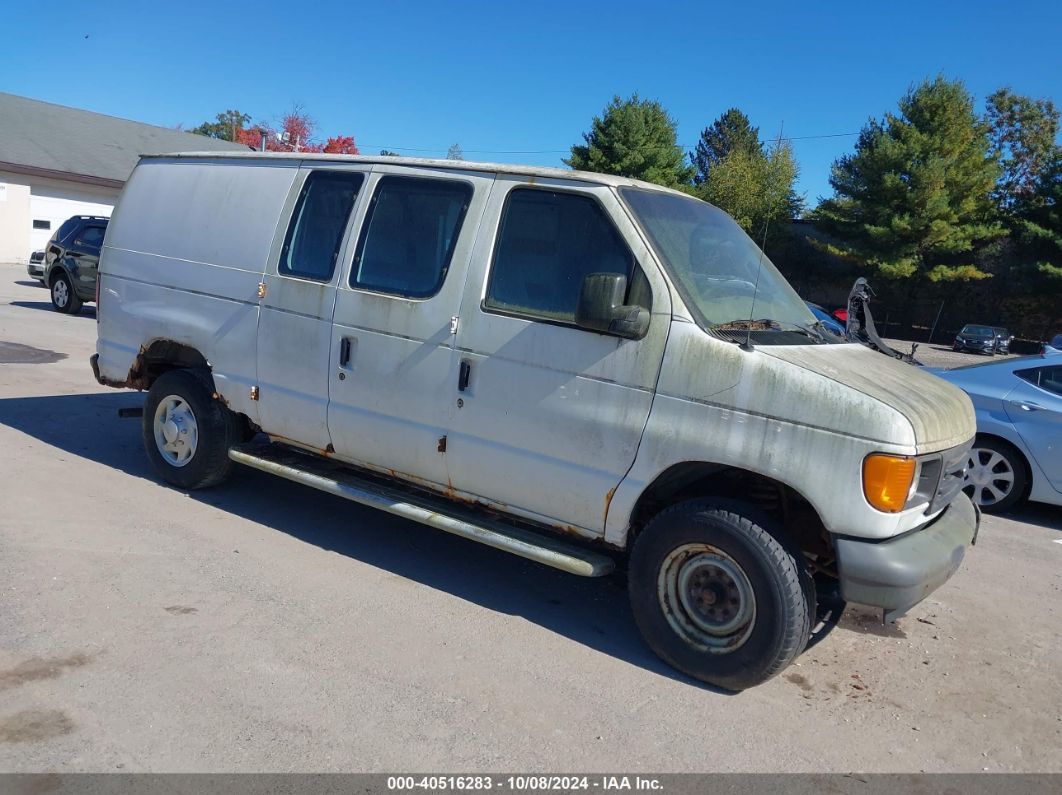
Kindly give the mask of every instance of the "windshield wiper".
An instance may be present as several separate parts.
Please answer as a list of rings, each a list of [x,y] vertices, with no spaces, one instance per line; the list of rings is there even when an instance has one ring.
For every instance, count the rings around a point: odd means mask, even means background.
[[[713,325],[710,329],[718,331],[781,331],[789,329],[823,343],[829,342],[822,329],[821,323],[817,321],[810,326],[767,318],[753,320],[745,319],[738,319]]]

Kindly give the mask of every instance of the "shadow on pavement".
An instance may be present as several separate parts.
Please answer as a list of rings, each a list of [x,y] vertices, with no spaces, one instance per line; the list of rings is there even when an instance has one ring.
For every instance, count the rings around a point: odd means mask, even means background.
[[[11,301],[10,305],[28,309],[45,310],[52,313],[58,314],[50,302]],[[96,315],[96,310],[95,305],[89,304],[85,304],[78,313],[71,316],[78,317],[83,317],[87,319],[95,319]]]
[[[733,695],[689,679],[660,661],[642,641],[629,608],[624,579],[619,576],[591,579],[574,576],[372,509],[249,468],[237,467],[232,478],[221,487],[188,493],[194,499],[332,551],[502,613],[520,617],[595,650],[664,677],[724,695]],[[143,479],[156,480],[141,446],[140,419],[119,419],[117,409],[142,405],[143,395],[126,392],[0,399],[0,422],[59,449]]]
[[[1062,506],[1054,506],[1042,503],[1028,502],[1013,510],[1000,515],[1005,518],[1056,531],[1062,532]]]
[[[14,283],[19,286],[28,287],[34,287],[43,288],[46,286],[41,282],[36,280],[30,279],[25,279],[23,280],[16,280]]]

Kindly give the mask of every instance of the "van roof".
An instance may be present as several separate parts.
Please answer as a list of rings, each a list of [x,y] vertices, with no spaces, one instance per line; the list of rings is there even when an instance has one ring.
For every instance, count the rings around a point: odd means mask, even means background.
[[[558,168],[459,160],[385,156],[371,156],[315,153],[285,153],[249,151],[245,152],[181,152],[165,154],[143,154],[140,159],[284,160],[296,162],[323,162],[381,164],[442,169],[510,174],[535,178],[548,178],[574,180],[617,187],[630,186],[688,196],[680,191],[631,178],[607,174]]]

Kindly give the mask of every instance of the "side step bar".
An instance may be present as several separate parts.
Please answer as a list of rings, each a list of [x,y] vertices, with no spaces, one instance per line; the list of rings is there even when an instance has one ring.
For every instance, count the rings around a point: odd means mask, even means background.
[[[231,447],[228,457],[235,462],[294,481],[337,496],[408,519],[580,576],[597,577],[610,574],[615,566],[613,559],[604,554],[576,546],[540,533],[483,516],[441,498],[434,499],[429,494],[408,492],[380,483],[331,461],[272,444],[250,444]]]

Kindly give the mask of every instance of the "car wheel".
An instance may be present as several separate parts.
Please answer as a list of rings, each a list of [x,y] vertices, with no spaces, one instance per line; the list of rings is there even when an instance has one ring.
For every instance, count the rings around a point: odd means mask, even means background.
[[[191,369],[167,371],[152,384],[144,407],[142,433],[145,450],[156,472],[166,481],[181,488],[191,490],[213,486],[223,482],[231,472],[233,465],[228,456],[228,449],[240,440],[240,428],[237,416],[214,397],[213,383],[209,373]]]
[[[730,690],[739,691],[765,681],[783,670],[807,646],[815,607],[814,585],[804,566],[801,552],[781,542],[766,517],[756,517],[756,510],[742,504],[697,500],[679,504],[658,514],[638,535],[631,554],[628,576],[629,595],[635,620],[648,645],[661,659],[691,677]]]
[[[1002,512],[1014,506],[1023,499],[1027,483],[1025,462],[1018,451],[1007,443],[989,438],[977,438],[970,452],[965,474],[964,491],[984,512]]]
[[[76,294],[66,273],[59,271],[52,281],[50,289],[50,295],[53,308],[60,313],[74,314],[80,311],[83,302]]]

